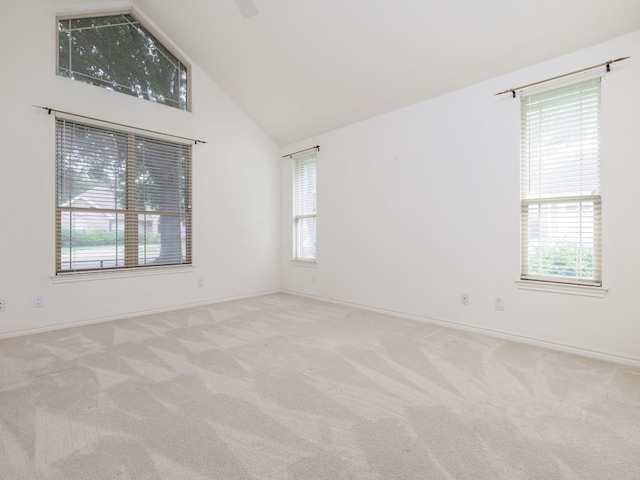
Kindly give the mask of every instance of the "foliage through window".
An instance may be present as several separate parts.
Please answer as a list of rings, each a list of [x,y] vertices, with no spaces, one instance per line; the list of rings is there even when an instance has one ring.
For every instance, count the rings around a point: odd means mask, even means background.
[[[94,17],[66,18],[58,20],[59,43],[58,60],[58,75],[65,77],[185,110],[187,109],[188,72],[186,66],[164,46],[131,14],[114,15]]]
[[[294,158],[294,228],[295,244],[294,259],[304,261],[316,261],[316,221],[317,217],[316,208],[316,155],[315,151]]]
[[[56,124],[56,179],[56,231],[57,273],[179,264],[191,264],[191,146],[136,134],[79,123],[59,118]]]
[[[521,181],[522,255],[522,279],[601,286],[601,207],[600,174],[600,77],[521,97],[522,157]]]

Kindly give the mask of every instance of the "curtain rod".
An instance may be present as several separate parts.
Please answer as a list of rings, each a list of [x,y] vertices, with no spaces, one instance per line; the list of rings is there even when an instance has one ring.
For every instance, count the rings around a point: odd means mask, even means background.
[[[295,155],[301,153],[312,150],[315,150],[320,151],[320,147],[321,146],[317,145],[316,146],[305,149],[288,154],[282,156],[282,158],[291,158]]]
[[[134,126],[105,120],[79,114],[77,114],[60,110],[50,107],[45,107],[33,105],[33,107],[45,110],[47,111],[49,115],[54,112],[79,118],[86,119],[117,126],[134,129],[139,131],[161,135],[190,141],[196,144],[200,143],[204,144],[208,143],[205,141],[166,133],[157,131]]]
[[[516,96],[516,91],[533,86],[551,81],[573,75],[594,69],[600,67],[605,66],[608,73],[610,70],[610,65],[613,63],[625,60],[629,58],[629,56],[625,57],[622,57],[595,65],[560,75],[542,80],[518,87],[512,88],[495,94],[495,96],[504,94],[508,93],[512,93],[514,99]]]

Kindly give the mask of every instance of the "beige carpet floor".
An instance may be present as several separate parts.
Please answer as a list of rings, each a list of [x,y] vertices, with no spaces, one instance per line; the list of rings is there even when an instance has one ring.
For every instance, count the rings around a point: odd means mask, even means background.
[[[0,479],[226,479],[509,479],[635,480],[640,478],[640,369],[585,358],[379,314],[282,294],[278,294],[178,311],[80,327],[0,341]]]

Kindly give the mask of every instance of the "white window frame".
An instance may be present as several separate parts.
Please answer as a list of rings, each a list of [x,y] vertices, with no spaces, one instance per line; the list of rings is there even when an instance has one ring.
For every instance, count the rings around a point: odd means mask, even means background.
[[[310,152],[306,152],[293,156],[293,262],[308,264],[315,264],[317,259],[317,153],[315,149]]]
[[[565,85],[525,92],[521,96],[521,227],[522,235],[520,288],[539,290],[554,285],[560,286],[559,291],[575,293],[581,288],[602,287],[602,221],[600,135],[601,124],[600,111],[601,88],[599,75],[591,74],[592,78],[579,80]],[[558,253],[562,247],[576,252],[575,260],[567,263],[562,262]]]

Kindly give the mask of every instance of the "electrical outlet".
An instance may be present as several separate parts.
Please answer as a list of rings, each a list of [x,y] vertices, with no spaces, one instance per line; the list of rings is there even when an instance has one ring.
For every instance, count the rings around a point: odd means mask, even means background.
[[[39,295],[38,295],[34,297],[34,308],[39,308],[44,307],[44,297]]]
[[[198,288],[202,288],[204,285],[204,280],[200,278],[201,279],[197,279],[197,286]]]
[[[0,312],[4,312],[6,309],[6,300],[2,299],[0,299]]]
[[[504,299],[500,298],[495,298],[494,302],[495,310],[502,311],[504,310]]]
[[[465,293],[462,293],[461,296],[461,304],[465,305],[469,305],[469,295]]]

